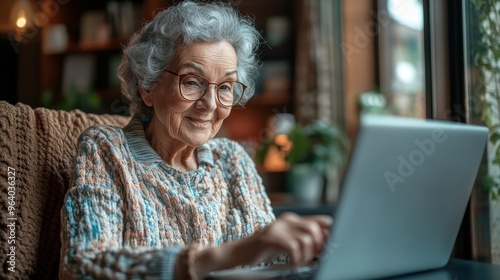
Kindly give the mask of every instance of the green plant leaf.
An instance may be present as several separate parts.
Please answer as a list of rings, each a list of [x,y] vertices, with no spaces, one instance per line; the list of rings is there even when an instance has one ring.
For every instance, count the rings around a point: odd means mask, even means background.
[[[262,141],[259,146],[256,153],[256,159],[259,164],[263,165],[268,151],[271,146],[272,146],[273,142],[271,139],[267,139],[263,141]]]
[[[500,132],[496,131],[491,133],[490,132],[490,136],[489,138],[490,142],[495,143],[499,141],[500,141]]]
[[[300,126],[295,126],[288,134],[288,139],[292,142],[292,146],[285,159],[292,165],[296,163],[303,162],[308,155],[309,147],[309,141],[303,130]]]
[[[486,191],[491,192],[493,189],[495,185],[495,181],[490,175],[486,175],[482,178],[482,182],[481,182],[483,187]]]
[[[88,106],[92,109],[98,109],[101,105],[101,96],[94,92],[90,92],[88,95],[87,102]]]
[[[500,165],[500,145],[496,147],[496,150],[494,158],[492,162],[494,164]]]
[[[489,193],[491,193],[491,199],[494,201],[496,201],[498,198],[497,192],[493,191]]]
[[[44,90],[41,97],[41,103],[42,107],[52,108],[50,107],[52,107],[53,95],[54,95],[52,90],[46,89],[48,90]]]

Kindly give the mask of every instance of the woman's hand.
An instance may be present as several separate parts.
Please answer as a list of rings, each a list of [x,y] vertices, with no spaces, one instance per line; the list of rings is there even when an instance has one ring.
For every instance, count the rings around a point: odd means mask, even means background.
[[[302,216],[292,213],[284,213],[266,227],[257,231],[252,235],[246,238],[201,251],[197,254],[195,262],[199,275],[203,276],[212,271],[230,268],[240,265],[253,265],[265,260],[269,260],[287,252],[291,265],[298,266],[306,264],[319,254],[325,243],[331,226],[333,222],[332,218],[326,215],[308,216]]]
[[[326,241],[332,222],[332,217],[320,215],[303,217],[292,213],[284,213],[273,222],[263,229],[256,232],[246,240],[241,240],[247,243],[248,247],[247,256],[255,258],[249,260],[250,264],[257,263],[261,261],[274,258],[284,253],[288,254],[291,264],[298,266],[303,265],[309,262],[320,253]]]

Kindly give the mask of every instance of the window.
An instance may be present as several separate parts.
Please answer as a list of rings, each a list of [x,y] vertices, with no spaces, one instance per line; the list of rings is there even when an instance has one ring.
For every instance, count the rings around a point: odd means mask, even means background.
[[[426,118],[425,99],[425,92],[424,37],[424,13],[422,1],[416,0],[401,1],[391,0],[378,1],[379,7],[378,15],[380,35],[379,41],[380,89],[382,94],[384,94],[387,101],[388,110],[394,114],[405,116]]]
[[[500,106],[500,43],[500,1],[478,0],[444,1],[420,0],[378,0],[379,36],[379,63],[381,91],[387,99],[389,111],[399,115],[431,118],[485,125],[490,128],[490,141],[472,193],[469,206],[464,216],[460,232],[455,243],[454,257],[490,262],[500,264]]]
[[[472,254],[473,258],[500,264],[500,136],[500,120],[499,116],[500,102],[500,46],[498,42],[500,34],[500,1],[471,0],[462,0],[463,13],[462,18],[463,22],[464,72],[465,105],[464,111],[468,122],[486,125],[490,130],[490,139],[484,159],[484,166],[480,172],[471,202]]]

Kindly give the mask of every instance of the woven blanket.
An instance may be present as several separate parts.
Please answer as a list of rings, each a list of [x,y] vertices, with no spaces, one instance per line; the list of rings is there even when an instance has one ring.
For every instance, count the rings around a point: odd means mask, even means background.
[[[23,104],[12,105],[0,100],[0,186],[1,200],[0,257],[1,268],[0,279],[57,279],[58,272],[60,243],[60,211],[65,193],[68,187],[78,137],[83,130],[94,124],[108,124],[122,127],[128,123],[129,118],[121,116],[88,114],[78,110],[68,112],[39,108],[35,109]]]

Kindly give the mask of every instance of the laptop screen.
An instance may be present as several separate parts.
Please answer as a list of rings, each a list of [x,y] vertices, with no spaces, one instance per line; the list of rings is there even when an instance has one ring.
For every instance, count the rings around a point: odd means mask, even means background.
[[[449,258],[461,223],[487,141],[488,130],[484,127],[448,122],[397,117],[368,115],[361,118],[359,131],[341,187],[341,194],[335,215],[335,222],[326,248],[323,253],[318,272],[318,279],[338,279],[374,277],[383,277],[445,266]]]

